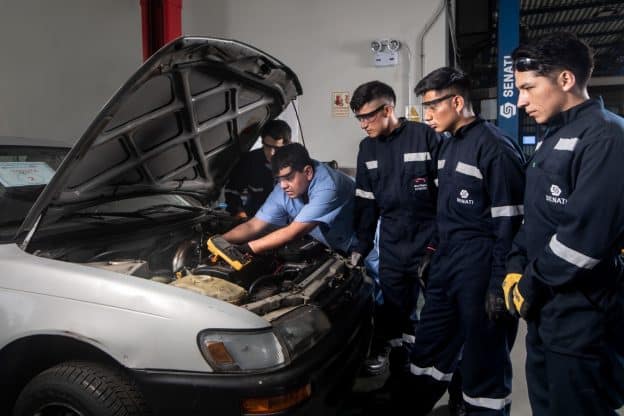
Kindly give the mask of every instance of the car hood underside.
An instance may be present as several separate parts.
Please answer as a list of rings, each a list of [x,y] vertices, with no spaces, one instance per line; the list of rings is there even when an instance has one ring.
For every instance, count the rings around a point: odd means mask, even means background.
[[[295,74],[278,60],[250,46],[235,41],[211,38],[188,37],[177,39],[160,50],[144,63],[110,100],[72,149],[27,216],[21,231],[30,229],[44,209],[54,217],[93,202],[129,196],[171,192],[191,194],[203,202],[216,199],[240,153],[248,150],[256,140],[264,123],[280,114],[292,100],[301,94],[301,86]]]

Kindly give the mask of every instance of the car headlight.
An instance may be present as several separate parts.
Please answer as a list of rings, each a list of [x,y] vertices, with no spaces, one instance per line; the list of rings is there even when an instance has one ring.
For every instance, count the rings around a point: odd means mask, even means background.
[[[311,305],[307,305],[295,309],[273,322],[273,326],[277,334],[286,346],[290,354],[290,359],[293,359],[313,346],[329,332],[331,328],[331,323],[323,311],[316,307]]]
[[[289,312],[273,322],[273,330],[269,329],[252,331],[241,331],[207,330],[201,332],[198,337],[199,347],[204,357],[216,372],[251,372],[270,369],[284,365],[313,346],[329,332],[331,328],[329,320],[322,310],[310,305],[306,305]]]
[[[250,332],[244,331],[231,331],[209,330],[204,331],[199,334],[199,343],[200,349],[205,358],[214,370],[218,372],[249,372],[276,367],[284,364],[287,359],[287,353],[271,329]]]

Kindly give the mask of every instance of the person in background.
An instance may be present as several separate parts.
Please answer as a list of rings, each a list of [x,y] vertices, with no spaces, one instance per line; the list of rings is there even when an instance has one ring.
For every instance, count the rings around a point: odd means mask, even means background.
[[[620,253],[624,240],[624,119],[606,110],[601,100],[589,98],[587,87],[593,68],[593,56],[589,47],[571,33],[554,33],[518,47],[512,55],[516,85],[519,91],[518,106],[538,123],[547,127],[528,166],[525,199],[525,219],[508,260],[507,275],[503,286],[509,311],[528,321],[526,375],[532,413],[538,415],[615,415],[624,402],[624,270]]]
[[[295,239],[307,234],[329,247],[346,254],[350,251],[354,243],[353,218],[355,186],[354,181],[345,174],[333,169],[318,161],[311,159],[307,151],[301,144],[291,143],[278,149],[272,157],[272,172],[277,183],[269,196],[253,218],[237,226],[223,235],[225,240],[238,246],[241,252],[255,254],[279,247]]]
[[[356,264],[373,249],[375,232],[379,219],[379,279],[384,303],[375,309],[375,338],[367,365],[374,372],[385,358],[384,351],[391,347],[389,389],[394,389],[401,374],[408,371],[408,349],[413,340],[414,326],[416,322],[414,313],[419,293],[418,269],[422,258],[433,250],[435,207],[437,191],[434,181],[437,176],[435,162],[438,146],[438,138],[433,130],[424,124],[412,122],[396,117],[395,110],[396,97],[392,87],[379,81],[372,81],[358,86],[352,95],[350,106],[367,137],[361,141],[357,157],[355,226],[358,242],[352,255],[352,263]]]
[[[517,321],[506,313],[501,284],[505,276],[505,262],[513,239],[522,221],[524,182],[524,158],[518,145],[499,128],[475,115],[470,100],[470,79],[459,69],[444,67],[432,71],[417,84],[415,92],[423,98],[424,119],[435,131],[444,135],[437,162],[439,187],[437,216],[438,248],[432,259],[429,282],[425,294],[426,300],[416,332],[411,359],[410,374],[404,385],[406,389],[400,401],[411,407],[413,415],[426,415],[441,397],[458,368],[461,375],[462,406],[467,414],[492,415],[510,414],[512,367],[509,353],[516,335]]]
[[[285,121],[279,120],[269,120],[262,128],[260,132],[263,147],[243,154],[238,163],[233,170],[224,191],[227,211],[232,215],[241,218],[252,218],[273,189],[274,183],[270,165],[271,159],[277,149],[291,142],[291,129]],[[243,199],[246,195],[246,200],[243,204]]]

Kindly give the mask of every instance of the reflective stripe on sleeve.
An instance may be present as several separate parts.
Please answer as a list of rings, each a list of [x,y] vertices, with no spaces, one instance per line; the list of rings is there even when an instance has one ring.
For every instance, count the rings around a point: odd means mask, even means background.
[[[452,378],[453,373],[444,373],[432,366],[433,367],[422,368],[412,364],[410,366],[410,372],[416,376],[425,375],[429,376],[439,381],[445,381],[450,382]]]
[[[479,179],[483,179],[483,176],[479,169],[475,166],[469,165],[464,163],[460,161],[461,162],[458,162],[456,167],[456,171],[466,175],[475,177]]]
[[[591,269],[601,261],[598,259],[592,258],[584,254],[570,248],[566,246],[557,240],[557,236],[558,235],[554,234],[550,241],[549,246],[555,255],[568,262],[580,268]]]
[[[511,403],[511,394],[503,398],[487,398],[481,397],[475,398],[468,396],[464,393],[462,393],[464,400],[468,403],[474,406],[496,410],[500,410],[504,409],[507,405]]]
[[[418,152],[416,153],[404,153],[404,162],[424,161],[431,160],[431,156],[429,152]]]
[[[378,168],[378,161],[376,160],[370,160],[372,161],[367,161],[365,162],[367,169],[371,170],[374,169]]]
[[[375,197],[373,193],[371,192],[365,191],[361,189],[356,189],[355,193],[356,197],[360,197],[366,199],[375,200]]]
[[[578,141],[578,138],[560,138],[556,145],[555,144],[554,150],[573,151]]]
[[[491,207],[491,214],[493,218],[500,217],[509,217],[523,215],[524,211],[523,205],[511,205],[507,206]]]
[[[437,168],[439,169],[443,169],[445,165],[445,161],[443,158],[442,160],[438,160],[437,164]]]

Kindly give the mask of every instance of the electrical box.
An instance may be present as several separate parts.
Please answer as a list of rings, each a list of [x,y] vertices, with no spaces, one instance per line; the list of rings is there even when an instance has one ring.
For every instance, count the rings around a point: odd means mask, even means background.
[[[373,53],[373,62],[375,66],[393,66],[399,64],[399,53],[396,51],[392,51],[385,49],[384,50]]]

